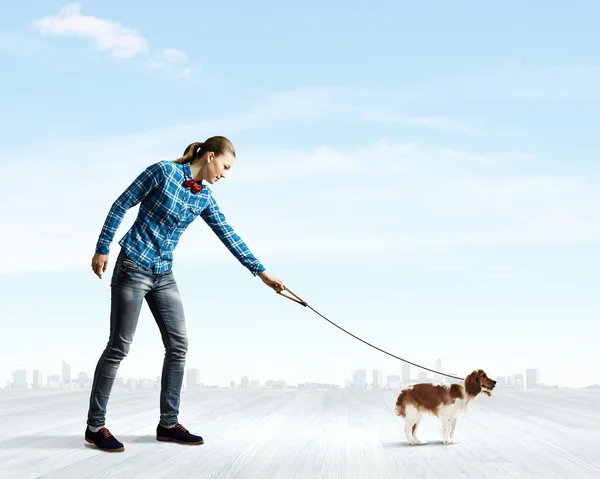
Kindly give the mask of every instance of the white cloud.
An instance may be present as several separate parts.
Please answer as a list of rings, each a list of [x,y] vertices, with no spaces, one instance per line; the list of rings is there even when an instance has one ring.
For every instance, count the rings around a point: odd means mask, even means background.
[[[80,4],[69,4],[62,7],[58,15],[50,16],[32,22],[33,26],[43,34],[58,36],[72,36],[86,39],[92,42],[98,50],[109,52],[111,56],[121,59],[130,59],[147,51],[147,41],[140,33],[135,30],[125,27],[117,22],[80,14]]]
[[[381,181],[380,187],[371,193],[379,196],[383,194],[397,194],[396,189],[387,189],[391,177],[394,185],[402,184],[409,188],[411,180],[406,179],[421,175],[426,183],[426,176],[435,181],[439,177],[445,178],[451,175],[460,175],[467,172],[471,174],[493,171],[494,175],[501,177],[524,161],[529,165],[535,160],[533,156],[516,151],[485,153],[476,153],[450,148],[430,148],[416,142],[406,143],[393,143],[386,139],[382,139],[373,143],[349,150],[345,150],[328,146],[319,146],[310,152],[267,147],[244,153],[243,160],[236,164],[236,173],[231,175],[230,182],[254,181],[263,183],[278,179],[303,179],[307,178],[328,180],[352,176],[367,183]]]
[[[400,115],[396,112],[374,111],[368,111],[365,116],[365,121],[373,123],[411,124],[444,129],[460,132],[471,132],[474,128],[469,122],[464,119],[460,118],[445,116],[420,116]]]
[[[564,243],[600,240],[600,217],[592,207],[600,201],[596,182],[574,178],[527,176],[514,171],[499,178],[494,174],[498,167],[485,163],[487,171],[473,176],[466,175],[459,154],[418,146],[379,142],[356,151],[345,151],[323,146],[310,152],[266,151],[251,152],[242,161],[248,166],[231,173],[230,181],[215,188],[215,194],[231,223],[260,257],[281,258],[302,257],[304,262],[334,262],[349,258],[388,258],[402,250],[431,248],[451,245],[490,244]],[[19,215],[12,215],[8,207],[4,213],[7,230],[20,232],[0,239],[0,246],[13,252],[3,263],[1,271],[87,267],[100,229],[112,201],[143,167],[154,159],[146,158],[142,149],[118,175],[97,175],[98,162],[92,158],[82,164],[77,153],[61,167],[52,168],[56,177],[47,177],[43,202],[23,196],[20,200]],[[202,242],[205,253],[219,260],[229,254],[204,224],[193,225],[178,249],[178,258],[196,258],[198,241]],[[114,245],[135,218],[136,210],[128,214],[115,239]],[[21,213],[35,210],[36,224],[23,224]],[[77,182],[67,173],[78,163],[78,177],[96,179]],[[378,166],[374,169],[371,158],[378,158]],[[449,163],[446,169],[438,169],[439,163]]]
[[[57,15],[47,17],[33,21],[32,26],[41,33],[47,35],[82,38],[91,42],[97,50],[108,52],[114,59],[129,60],[147,53],[149,49],[147,39],[139,32],[131,28],[127,28],[118,22],[81,14],[81,6],[77,4],[69,4],[62,7]],[[144,64],[147,69],[168,71],[178,78],[188,78],[191,74],[191,67],[186,54],[179,50],[170,48],[160,50],[147,59]]]
[[[409,114],[406,110],[406,106],[413,100],[401,91],[376,89],[341,87],[308,87],[290,91],[281,92],[271,95],[265,103],[261,98],[261,111],[267,115],[283,114],[287,111],[293,111],[297,119],[305,116],[315,119],[333,118],[358,121],[362,123],[405,124],[420,125],[426,127],[466,133],[476,130],[476,125],[463,118],[446,115],[419,115]]]
[[[174,64],[184,62],[187,60],[187,56],[183,53],[178,50],[174,49],[163,49],[157,53],[155,57],[147,62],[148,68],[162,68],[170,64]]]
[[[268,147],[248,152],[240,162],[238,168],[239,174],[231,174],[231,182],[246,182],[250,181],[263,183],[279,180],[288,181],[292,178],[296,180],[311,179],[318,175],[322,177],[353,172],[358,173],[362,167],[360,160],[355,153],[338,150],[325,145],[318,147],[310,153],[282,148]]]
[[[163,49],[146,61],[145,66],[150,69],[174,71],[176,76],[182,78],[189,77],[191,73],[191,70],[188,64],[187,56],[181,51],[174,49]]]
[[[597,177],[547,175],[543,159],[517,151],[495,152],[467,151],[455,148],[433,148],[417,143],[399,143],[384,139],[350,148],[322,145],[300,150],[271,147],[253,149],[235,141],[239,158],[227,181],[215,188],[215,194],[232,224],[259,255],[307,261],[336,261],[349,257],[372,258],[392,255],[400,250],[423,251],[446,245],[493,244],[569,243],[600,240],[600,216],[593,206],[600,202]],[[86,266],[101,226],[112,202],[143,168],[154,161],[178,157],[189,142],[199,140],[197,133],[227,131],[233,136],[269,125],[322,114],[333,103],[338,111],[353,111],[360,118],[360,107],[369,108],[373,103],[362,104],[345,91],[332,90],[328,96],[321,90],[275,95],[257,103],[262,106],[237,116],[82,143],[46,147],[45,152],[18,151],[0,160],[6,166],[0,190],[6,199],[0,208],[8,234],[0,238],[0,247],[12,252],[2,265],[2,272],[30,269],[69,268]],[[11,160],[16,156],[27,156],[32,168],[52,162],[53,169],[45,169],[44,188],[34,195],[7,179],[19,174],[20,165]],[[229,254],[204,225],[193,225],[178,249],[178,257],[195,256],[197,240],[205,242],[208,253]],[[135,216],[135,211],[128,214],[115,239],[115,245]],[[35,225],[22,221],[28,214],[37,219]],[[19,203],[18,215],[10,206]]]

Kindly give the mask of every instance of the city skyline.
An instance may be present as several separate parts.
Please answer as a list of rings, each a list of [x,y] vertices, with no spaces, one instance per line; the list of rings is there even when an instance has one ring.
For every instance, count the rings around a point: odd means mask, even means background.
[[[425,371],[402,361],[401,372],[385,374],[383,370],[377,369],[372,370],[370,382],[367,369],[353,369],[344,383],[332,383],[315,382],[308,379],[295,383],[296,387],[308,384],[331,387],[350,387],[354,389],[378,389],[387,388],[398,389],[407,384],[418,382],[451,383],[458,382],[458,379],[441,375],[436,372]],[[85,371],[79,371],[75,377],[70,364],[62,359],[61,366],[61,374],[47,374],[38,368],[30,372],[25,369],[17,369],[12,372],[12,378],[5,381],[5,388],[23,389],[29,386],[33,388],[70,388],[69,382],[78,387],[90,387],[93,378]],[[183,388],[199,387],[218,388],[228,387],[232,388],[289,387],[294,384],[283,378],[252,377],[247,375],[241,375],[238,382],[234,379],[223,379],[216,384],[205,383],[202,379],[201,370],[196,368],[185,368]],[[520,372],[496,375],[497,387],[523,387],[527,388],[546,387],[563,387],[559,384],[546,384],[540,380],[541,370],[532,368],[526,368]],[[125,387],[133,389],[146,387],[155,388],[160,386],[160,376],[126,376],[118,375],[115,382],[115,387]],[[451,376],[458,376],[457,373],[444,370],[442,359],[436,359],[435,370]],[[581,387],[597,386],[595,382]],[[411,371],[416,370],[416,375]]]

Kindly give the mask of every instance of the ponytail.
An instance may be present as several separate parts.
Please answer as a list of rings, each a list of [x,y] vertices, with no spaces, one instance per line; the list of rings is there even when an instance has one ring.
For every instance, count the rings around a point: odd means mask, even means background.
[[[192,162],[199,156],[199,152],[202,148],[204,142],[196,142],[189,145],[185,150],[183,156],[173,161],[176,163],[183,164]]]
[[[203,142],[195,142],[189,145],[185,150],[183,156],[173,161],[180,164],[190,163],[201,157],[206,151],[213,152],[217,157],[226,154],[230,154],[236,156],[235,150],[230,140],[223,136],[214,136],[207,139]]]

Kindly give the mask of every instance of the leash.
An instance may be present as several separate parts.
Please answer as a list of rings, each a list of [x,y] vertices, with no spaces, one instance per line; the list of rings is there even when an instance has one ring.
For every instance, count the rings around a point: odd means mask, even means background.
[[[401,361],[412,365],[418,368],[422,369],[444,376],[462,381],[465,378],[462,378],[443,373],[414,363],[394,355],[368,342],[353,334],[336,324],[320,313],[299,297],[287,288],[283,291],[287,291],[293,296],[289,296],[280,291],[276,291],[276,293],[286,298],[312,310],[312,311],[331,324],[349,335],[373,348],[378,350],[392,357]]]

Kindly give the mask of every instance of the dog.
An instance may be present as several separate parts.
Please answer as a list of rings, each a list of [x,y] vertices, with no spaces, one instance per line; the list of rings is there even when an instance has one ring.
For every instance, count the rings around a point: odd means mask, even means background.
[[[416,433],[419,422],[424,413],[430,414],[439,418],[441,422],[443,440],[444,444],[456,443],[455,434],[457,418],[461,414],[466,413],[474,400],[482,392],[491,397],[491,393],[497,382],[491,379],[481,368],[470,373],[460,384],[438,385],[430,383],[421,383],[412,385],[401,391],[396,401],[395,414],[404,418],[404,428],[408,445],[427,444],[417,438]]]

